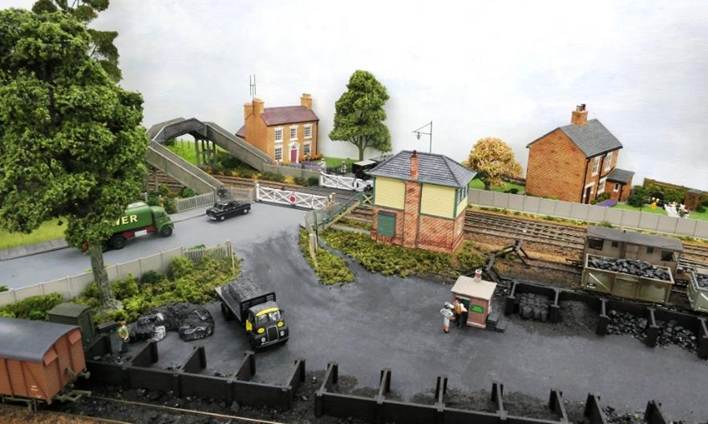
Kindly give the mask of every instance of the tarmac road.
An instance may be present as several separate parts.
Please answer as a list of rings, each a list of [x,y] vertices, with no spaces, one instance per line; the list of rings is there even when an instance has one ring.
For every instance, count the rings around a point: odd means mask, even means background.
[[[448,335],[441,333],[440,305],[449,298],[449,286],[423,279],[386,277],[354,267],[358,281],[338,288],[319,285],[296,246],[296,232],[294,228],[253,245],[242,253],[244,275],[275,290],[291,329],[291,338],[287,344],[257,354],[257,381],[282,383],[294,359],[306,358],[308,370],[323,370],[329,361],[339,362],[341,375],[358,377],[360,386],[377,387],[380,369],[392,369],[392,390],[405,398],[433,389],[437,375],[448,375],[450,387],[466,390],[490,390],[494,379],[505,384],[505,393],[521,392],[547,401],[551,387],[560,389],[569,401],[584,402],[589,392],[601,394],[603,403],[624,411],[643,411],[650,399],[660,400],[669,418],[695,422],[708,418],[708,405],[705,401],[708,384],[708,362],[678,347],[650,348],[628,336],[599,337],[589,330],[511,319],[504,334],[469,328],[463,331],[452,327]],[[158,345],[162,356],[156,366],[165,367],[178,363],[190,353],[193,344],[206,344],[208,372],[233,373],[247,348],[245,333],[232,322],[224,322],[216,303],[210,306],[216,321],[215,335],[205,340],[185,344],[173,333]]]
[[[201,209],[171,216],[176,221],[174,234],[170,237],[149,236],[130,240],[124,249],[108,251],[104,255],[104,260],[107,265],[125,262],[181,246],[188,247],[200,244],[213,245],[230,240],[237,251],[249,248],[251,244],[279,233],[288,228],[293,228],[303,222],[305,211],[289,208],[256,203],[248,215],[234,217],[218,223],[208,220]],[[71,275],[79,274],[90,270],[90,259],[75,248],[66,248],[55,251],[0,262],[0,284],[4,284],[11,288],[19,288]]]

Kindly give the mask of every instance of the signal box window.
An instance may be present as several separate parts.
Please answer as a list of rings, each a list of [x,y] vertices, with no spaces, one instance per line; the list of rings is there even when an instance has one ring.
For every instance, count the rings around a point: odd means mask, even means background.
[[[596,250],[602,250],[604,246],[604,240],[600,239],[592,238],[588,238],[588,244],[589,248]]]

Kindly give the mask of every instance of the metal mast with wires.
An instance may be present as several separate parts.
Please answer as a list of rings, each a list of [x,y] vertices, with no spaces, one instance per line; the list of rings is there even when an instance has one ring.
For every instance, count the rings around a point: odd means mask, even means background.
[[[431,154],[432,152],[432,145],[433,125],[433,121],[431,120],[430,122],[413,131],[414,134],[416,134],[417,139],[420,140],[421,135],[428,135],[429,137],[429,150]],[[426,127],[429,128],[428,132],[423,131]]]
[[[250,95],[252,99],[256,97],[256,76],[254,73],[253,75],[249,75],[249,85]]]

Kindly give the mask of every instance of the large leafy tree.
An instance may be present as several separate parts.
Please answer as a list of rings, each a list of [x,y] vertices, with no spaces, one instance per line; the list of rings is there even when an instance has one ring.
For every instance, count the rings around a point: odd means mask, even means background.
[[[39,14],[23,10],[0,10],[0,226],[15,232],[30,232],[48,219],[62,216],[68,220],[67,239],[74,246],[87,246],[95,279],[99,286],[104,305],[111,306],[112,297],[103,262],[102,243],[111,233],[111,224],[122,215],[126,205],[139,195],[146,169],[144,159],[147,146],[147,134],[142,126],[142,98],[140,94],[126,91],[113,82],[99,63],[90,57],[91,38],[84,24],[69,14],[62,12]]]
[[[493,185],[501,185],[503,177],[515,177],[521,175],[521,165],[515,160],[513,151],[503,140],[493,137],[485,137],[477,141],[470,152],[467,163],[473,169],[477,172],[484,184],[486,190],[490,190]]]
[[[87,24],[97,17],[98,13],[105,10],[109,7],[110,0],[37,0],[33,6],[32,10],[37,13],[51,13],[59,11],[63,11],[71,14],[78,19]],[[91,46],[90,48],[91,56],[98,61],[111,78],[116,82],[122,80],[122,73],[118,66],[119,60],[119,53],[113,42],[119,33],[114,31],[100,31],[89,28],[88,32],[91,38]]]
[[[384,122],[386,116],[384,105],[389,98],[386,88],[369,72],[357,69],[352,75],[347,85],[347,89],[337,101],[335,107],[334,127],[329,135],[330,139],[350,142],[358,148],[359,160],[363,160],[365,150],[370,147],[383,152],[391,151],[390,133]]]

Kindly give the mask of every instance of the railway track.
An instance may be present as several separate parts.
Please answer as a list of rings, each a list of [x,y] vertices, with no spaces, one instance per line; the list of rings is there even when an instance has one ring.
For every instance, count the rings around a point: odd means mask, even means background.
[[[82,415],[50,410],[42,410],[35,412],[29,412],[27,407],[17,405],[5,404],[0,404],[0,415],[4,422],[14,423],[43,424],[92,424],[96,423],[107,424],[133,424],[129,422],[95,416]]]

